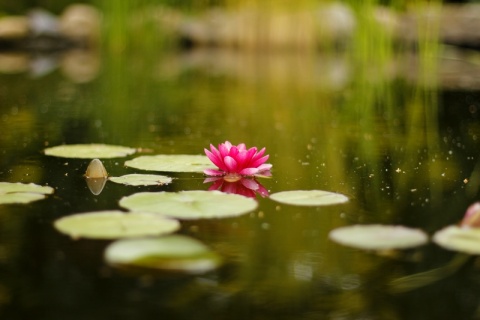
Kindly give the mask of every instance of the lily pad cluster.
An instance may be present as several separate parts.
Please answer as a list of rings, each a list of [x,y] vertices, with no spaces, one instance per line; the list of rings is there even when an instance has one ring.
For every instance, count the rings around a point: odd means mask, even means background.
[[[197,190],[174,192],[140,192],[121,198],[118,205],[127,211],[116,210],[80,213],[63,217],[55,221],[54,225],[57,230],[74,238],[105,239],[119,239],[108,246],[105,252],[105,258],[108,263],[125,268],[144,268],[167,271],[175,270],[190,273],[203,272],[219,266],[221,259],[217,254],[196,240],[173,233],[181,228],[180,220],[232,218],[254,211],[259,206],[256,198],[249,193],[235,193],[240,188],[226,188],[231,193],[214,190],[205,191]],[[87,183],[94,184],[94,194],[100,193],[107,179],[112,182],[135,186],[171,184],[172,177],[153,174],[130,174],[118,177],[109,177],[99,158],[121,157],[132,154],[137,150],[127,147],[92,144],[90,145],[69,145],[50,148],[45,150],[45,154],[52,156],[80,158],[98,158],[92,160],[86,174]],[[125,166],[145,171],[202,173],[214,167],[206,155],[143,155],[124,162]],[[341,194],[318,190],[274,192],[269,198],[283,204],[302,206],[321,206],[339,204],[347,202],[348,198]],[[257,192],[264,197],[268,197],[268,191],[256,181],[254,176],[242,184],[250,188],[253,193]],[[231,177],[225,177],[225,182],[230,182]]]

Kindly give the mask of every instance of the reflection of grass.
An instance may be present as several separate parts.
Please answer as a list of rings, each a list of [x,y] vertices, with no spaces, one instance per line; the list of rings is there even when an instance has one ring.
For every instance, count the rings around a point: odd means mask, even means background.
[[[227,139],[235,143],[244,142],[248,145],[266,146],[273,164],[273,179],[266,182],[271,192],[296,189],[323,189],[348,194],[356,204],[354,213],[342,208],[327,208],[320,213],[264,203],[261,208],[266,217],[246,222],[245,235],[256,227],[254,236],[238,236],[236,245],[254,261],[243,269],[242,281],[260,274],[263,278],[251,284],[264,289],[261,285],[282,279],[282,288],[289,287],[286,298],[298,297],[308,282],[302,282],[301,277],[322,277],[321,273],[337,275],[352,272],[372,268],[363,256],[357,255],[353,264],[351,255],[327,242],[324,237],[332,227],[345,223],[339,214],[346,211],[348,220],[390,222],[405,214],[405,209],[414,202],[417,209],[440,197],[445,191],[440,169],[444,167],[437,123],[437,105],[435,84],[419,81],[420,85],[408,83],[399,73],[408,66],[397,59],[402,52],[394,50],[392,39],[369,18],[376,3],[367,2],[355,8],[361,19],[353,41],[348,49],[341,53],[327,50],[317,53],[312,51],[274,52],[212,48],[182,52],[171,49],[147,51],[130,56],[126,49],[123,56],[106,60],[98,94],[112,105],[95,111],[97,117],[102,120],[103,130],[112,139],[122,139],[121,144],[151,148],[160,153],[181,153],[198,154],[210,143],[219,143]],[[435,73],[434,58],[440,49],[427,39],[419,45],[421,76]],[[128,47],[132,34],[126,29],[111,38],[113,49]],[[302,252],[313,252],[323,259],[321,264]],[[140,37],[133,40],[143,49]],[[451,161],[448,166],[453,170],[456,162]],[[265,293],[253,290],[252,296]],[[118,22],[129,17],[120,15]],[[203,233],[197,237],[209,237]]]

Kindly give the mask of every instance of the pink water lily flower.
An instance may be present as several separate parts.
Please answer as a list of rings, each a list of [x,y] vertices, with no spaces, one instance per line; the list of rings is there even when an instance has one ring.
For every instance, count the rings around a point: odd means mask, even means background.
[[[204,149],[207,156],[219,169],[208,169],[204,170],[204,174],[211,176],[237,175],[246,176],[251,176],[268,172],[273,165],[264,163],[268,160],[269,155],[264,155],[266,148],[262,148],[259,152],[255,146],[247,150],[245,143],[241,143],[237,146],[233,145],[228,141],[225,142],[218,145],[218,149],[211,144],[210,145],[210,150]]]

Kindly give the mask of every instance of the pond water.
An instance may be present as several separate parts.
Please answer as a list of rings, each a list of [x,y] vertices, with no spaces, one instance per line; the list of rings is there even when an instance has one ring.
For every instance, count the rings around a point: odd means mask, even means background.
[[[56,192],[44,200],[25,205],[0,205],[0,314],[3,319],[317,319],[471,319],[480,317],[480,271],[475,256],[448,272],[443,272],[459,255],[431,243],[414,249],[377,253],[342,246],[329,240],[328,233],[337,227],[356,224],[395,224],[421,229],[430,234],[461,219],[467,207],[479,198],[480,91],[447,89],[441,81],[423,81],[421,67],[413,68],[410,59],[401,58],[376,65],[360,64],[347,55],[296,53],[243,53],[218,49],[203,49],[128,56],[96,53],[58,56],[57,67],[47,74],[13,72],[0,74],[0,181],[34,183],[52,186]],[[108,182],[100,195],[91,194],[83,176],[90,160],[58,158],[42,155],[45,148],[62,144],[103,143],[141,148],[141,154],[202,154],[205,147],[227,141],[266,148],[273,166],[271,178],[258,180],[270,192],[317,189],[342,193],[351,198],[348,203],[324,207],[303,207],[281,204],[257,195],[259,206],[255,211],[236,218],[185,220],[177,233],[187,235],[209,246],[223,258],[224,264],[216,270],[199,275],[132,273],[112,267],[103,260],[104,250],[111,241],[81,239],[75,240],[54,230],[54,220],[75,213],[100,210],[120,210],[118,199],[140,191],[206,190],[211,186],[200,173],[174,173],[172,184],[155,187],[133,187]],[[103,161],[110,176],[140,172],[122,165],[132,156]],[[424,271],[424,277],[405,278]]]

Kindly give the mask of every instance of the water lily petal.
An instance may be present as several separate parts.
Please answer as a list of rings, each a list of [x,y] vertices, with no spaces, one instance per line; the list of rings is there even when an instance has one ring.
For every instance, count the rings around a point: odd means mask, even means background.
[[[256,161],[258,159],[262,157],[265,152],[265,150],[267,149],[263,148],[255,154],[252,158],[252,161]]]
[[[209,159],[211,161],[219,168],[223,170],[227,169],[226,168],[223,162],[218,156],[206,149],[204,149],[205,153]]]
[[[219,150],[214,146],[212,145],[214,144],[210,144],[210,149],[213,154],[219,158],[221,158],[221,156]]]
[[[239,152],[238,148],[236,146],[232,146],[230,149],[229,153],[228,155],[235,159],[237,156]]]
[[[228,140],[226,143],[219,144],[219,148],[220,156],[222,159],[226,157],[229,153],[231,146],[231,144],[227,145]]]
[[[223,182],[223,178],[215,178],[219,180],[214,181],[214,183],[207,189],[210,191],[219,190],[221,188],[224,181]],[[205,184],[205,181],[204,182]]]
[[[227,168],[227,171],[231,173],[237,173],[237,163],[234,158],[230,157],[231,156],[227,156],[224,158],[224,162]]]
[[[222,181],[224,179],[221,177],[215,176],[213,177],[209,177],[204,180],[203,183],[209,183],[218,181]]]
[[[237,164],[237,168],[240,170],[246,167],[249,162],[248,151],[244,150],[244,151],[239,152],[236,157]]]
[[[249,176],[254,175],[259,172],[258,168],[253,168],[249,167],[249,168],[242,169],[239,173],[242,175],[244,175]]]
[[[204,172],[204,174],[211,176],[222,176],[226,173],[223,171],[212,169],[205,169]]]
[[[268,178],[272,176],[272,174],[270,170],[271,169],[266,169],[268,170],[263,170],[256,174],[254,175],[257,177],[264,178]],[[267,165],[269,164],[264,164]]]
[[[249,179],[245,178],[241,180],[240,180],[242,184],[243,185],[247,188],[253,190],[257,190],[259,187],[259,183],[252,179]]]
[[[479,228],[480,226],[480,202],[475,202],[467,208],[465,215],[460,224],[462,227]]]
[[[250,165],[252,167],[258,167],[263,164],[268,160],[269,156],[270,155],[266,155],[262,157],[253,161]]]
[[[263,185],[259,184],[259,186],[258,190],[256,190],[258,194],[259,194],[263,197],[265,197],[269,196],[269,192],[268,191]]]
[[[262,172],[262,174],[267,176],[271,176],[271,175],[270,171],[269,173],[263,171],[268,171],[272,168],[272,164],[263,164],[261,165],[257,168],[259,172]]]

